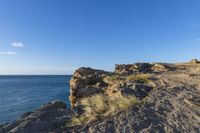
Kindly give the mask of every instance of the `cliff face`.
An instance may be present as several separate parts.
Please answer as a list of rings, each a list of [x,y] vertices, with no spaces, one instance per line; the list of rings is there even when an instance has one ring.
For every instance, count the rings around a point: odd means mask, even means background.
[[[91,96],[98,93],[104,93],[111,94],[112,96],[112,91],[116,91],[122,93],[126,93],[124,92],[130,93],[134,91],[134,95],[138,96],[143,94],[144,96],[148,95],[146,93],[150,91],[152,87],[146,84],[142,84],[135,81],[128,80],[128,76],[129,78],[131,74],[134,79],[134,75],[145,74],[145,73],[152,74],[158,72],[164,72],[170,70],[171,70],[171,68],[169,64],[161,64],[157,63],[153,64],[147,63],[135,63],[137,64],[120,65],[116,65],[115,67],[115,71],[113,72],[108,72],[100,70],[96,70],[91,68],[85,68],[83,67],[75,71],[75,72],[70,82],[70,95],[69,100],[70,98],[72,108],[78,105],[78,101],[82,98],[86,97]],[[142,92],[141,93],[142,87],[144,92]],[[141,77],[141,80],[143,80],[143,77]],[[130,88],[131,85],[132,89],[127,89]]]
[[[174,64],[166,64],[158,63],[152,64],[144,63],[140,63],[125,65],[116,65],[116,70],[112,73],[103,72],[103,76],[99,76],[102,86],[97,89],[101,89],[97,93],[103,93],[111,97],[116,96],[118,97],[126,95],[134,95],[138,99],[143,101],[138,105],[134,105],[130,108],[119,113],[113,116],[108,117],[100,121],[96,121],[84,124],[81,126],[71,127],[67,127],[63,129],[63,131],[72,132],[131,132],[140,132],[144,133],[153,132],[163,132],[167,133],[170,132],[174,133],[181,132],[200,132],[200,85],[200,65],[198,61],[194,60],[188,63]],[[84,95],[80,97],[73,95],[76,99],[74,107],[79,106]],[[92,82],[95,84],[86,84],[87,88],[84,93],[85,93],[89,90],[91,86],[96,86],[98,83],[98,79],[97,82]],[[77,87],[76,92],[82,93],[81,88]],[[96,70],[92,69],[91,73],[95,73]],[[90,96],[94,95],[96,92],[92,93],[89,93]],[[76,71],[75,76],[76,74],[80,71]],[[85,70],[82,68],[83,72]],[[74,80],[72,77],[72,82]]]
[[[104,88],[108,85],[103,81],[103,78],[111,73],[100,70],[97,70],[89,68],[85,68],[83,67],[77,70],[76,70],[70,82],[70,95],[69,100],[70,98],[72,109],[76,104],[77,100],[81,98],[90,96],[97,93],[103,92]]]

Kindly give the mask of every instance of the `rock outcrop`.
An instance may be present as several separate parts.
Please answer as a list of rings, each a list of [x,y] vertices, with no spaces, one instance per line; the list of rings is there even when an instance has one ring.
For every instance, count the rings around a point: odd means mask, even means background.
[[[104,87],[108,85],[103,81],[103,79],[105,76],[110,74],[110,72],[103,71],[101,70],[97,70],[90,68],[86,68],[82,67],[75,71],[75,72],[72,78],[71,77],[70,86],[70,95],[69,100],[70,98],[72,109],[76,104],[78,99],[85,97],[90,96],[97,93],[103,92]]]
[[[138,87],[134,88],[134,86],[138,86],[136,81],[132,81],[128,80],[129,75],[137,75],[147,73],[145,74],[150,73],[165,72],[171,70],[172,67],[168,64],[158,63],[151,63],[153,64],[147,63],[137,63],[133,64],[124,65],[126,64],[124,64],[115,66],[115,71],[113,72],[108,72],[100,70],[96,70],[91,68],[85,68],[83,67],[76,70],[70,82],[70,96],[69,98],[71,103],[71,107],[73,108],[79,106],[79,102],[82,98],[86,97],[91,96],[98,93],[104,93],[110,95],[108,96],[114,95],[114,94],[119,96],[125,94],[124,92],[128,92],[126,91],[122,90],[126,88],[126,90],[129,89],[130,93],[134,91],[136,96],[137,96],[141,95],[139,94],[142,89],[138,92]],[[142,84],[147,87],[152,88],[145,84]],[[145,92],[144,92],[146,95],[149,91]],[[110,78],[112,80],[107,80]],[[129,86],[132,85],[132,87]]]
[[[125,74],[129,75],[131,74],[146,73],[160,72],[169,71],[167,70],[172,70],[171,66],[170,64],[158,63],[134,63],[136,64],[132,64],[124,65],[126,64],[119,65],[115,65],[115,73],[118,74],[123,74],[121,75]]]
[[[43,133],[49,132],[52,130],[65,125],[68,121],[70,121],[71,116],[70,111],[71,110],[67,109],[66,104],[60,101],[54,101],[47,104],[45,104],[40,108],[32,112],[25,113],[25,114],[21,116],[22,117],[15,121],[1,126],[0,129],[0,133]]]
[[[151,71],[151,68],[153,65],[149,63],[134,63],[136,64],[132,64],[124,65],[126,64],[119,65],[115,65],[115,73],[120,74],[137,74],[141,72],[147,72]]]
[[[67,127],[61,130],[69,133],[74,132],[90,133],[97,132],[95,133],[113,132],[130,133],[134,132],[139,133],[150,133],[154,132],[165,133],[180,133],[184,132],[199,133],[200,131],[200,91],[200,73],[199,69],[200,65],[196,64],[186,64],[178,64],[170,65],[171,69],[173,66],[173,71],[165,70],[164,66],[157,65],[151,67],[158,67],[159,73],[155,72],[150,78],[148,83],[138,83],[121,81],[125,78],[119,76],[115,77],[111,77],[116,81],[110,82],[114,84],[113,85],[118,83],[117,87],[113,88],[118,88],[117,92],[121,90],[122,93],[131,94],[135,95],[143,100],[142,104],[138,106],[134,106],[126,111],[123,111],[114,116],[106,118],[106,119],[73,127]],[[131,65],[124,65],[122,66],[117,66],[118,72],[122,75],[121,71],[125,70],[126,71],[125,75],[130,72],[135,72],[127,68],[131,68]],[[150,69],[144,69],[150,71],[151,74],[152,72]],[[151,86],[152,88],[148,88]]]
[[[135,97],[136,96],[142,95],[141,92],[144,91],[143,93],[146,94],[144,97],[145,97],[150,90],[148,89],[141,89],[144,88],[152,88],[152,86],[148,86],[147,84],[142,84],[138,82],[146,82],[144,81],[148,79],[147,78],[146,76],[139,74],[146,73],[151,73],[159,71],[160,72],[167,71],[168,68],[164,65],[160,64],[138,63],[135,64],[125,65],[116,65],[115,72],[108,72],[100,70],[96,70],[91,68],[85,68],[83,67],[76,70],[70,82],[70,96],[69,98],[71,103],[71,107],[73,108],[79,106],[79,101],[83,98],[94,95],[95,94],[101,93],[106,94],[110,96],[122,96],[126,94],[125,92],[134,92]],[[137,78],[139,79],[134,79]]]

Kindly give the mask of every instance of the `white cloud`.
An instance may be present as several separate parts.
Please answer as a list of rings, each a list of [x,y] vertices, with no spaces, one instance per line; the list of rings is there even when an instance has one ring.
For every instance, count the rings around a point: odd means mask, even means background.
[[[14,42],[13,41],[12,46],[18,48],[22,48],[24,46],[22,42]]]
[[[0,51],[0,55],[17,55],[17,53],[15,52],[4,51]]]

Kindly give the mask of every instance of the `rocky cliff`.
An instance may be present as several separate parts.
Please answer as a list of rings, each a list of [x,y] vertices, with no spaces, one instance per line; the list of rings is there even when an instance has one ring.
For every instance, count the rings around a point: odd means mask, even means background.
[[[108,72],[100,70],[96,70],[91,68],[85,68],[83,67],[75,71],[75,72],[70,82],[70,95],[69,100],[70,98],[72,108],[76,106],[77,106],[79,99],[93,95],[99,93],[111,93],[111,89],[115,91],[116,92],[120,90],[124,93],[126,89],[128,94],[129,91],[130,93],[137,90],[139,91],[143,90],[137,88],[144,87],[143,92],[134,93],[134,95],[141,95],[147,93],[146,91],[148,91],[153,87],[143,83],[139,83],[138,81],[131,81],[131,75],[133,79],[134,78],[141,78],[141,80],[148,80],[143,78],[145,78],[145,74],[152,74],[156,73],[169,71],[173,69],[172,68],[170,64],[152,63],[153,64],[147,63],[136,63],[134,64],[130,64],[126,65],[124,64],[120,65],[116,65],[115,68],[114,72]],[[129,87],[131,86],[132,88]]]
[[[114,73],[104,74],[104,76],[100,76],[102,81],[104,85],[101,92],[109,96],[109,97],[113,97],[117,92],[117,97],[126,94],[133,95],[142,102],[138,104],[133,104],[130,108],[121,111],[115,115],[111,115],[103,119],[80,125],[82,126],[70,127],[66,128],[62,131],[73,132],[116,132],[137,132],[145,133],[152,132],[179,133],[186,132],[192,132],[196,133],[200,132],[200,65],[198,60],[194,59],[188,63],[167,64],[159,63],[140,63],[125,65],[116,65]],[[74,96],[77,101],[81,101],[82,98],[76,97],[74,94]],[[79,88],[76,88],[76,91],[79,91]]]
[[[97,133],[106,132],[110,133],[117,132],[125,132],[130,133],[134,132],[139,133],[163,132],[170,133],[189,132],[196,133],[200,132],[200,65],[199,61],[195,59],[188,63],[178,63],[174,64],[158,63],[140,63],[116,65],[114,72],[108,72],[101,70],[97,70],[90,68],[81,68],[76,70],[70,82],[70,93],[71,109],[69,110],[63,102],[53,102],[43,106],[39,109],[30,113],[23,115],[22,118],[16,121],[0,126],[0,132],[31,132],[67,132]]]
[[[104,87],[108,85],[103,81],[103,78],[111,73],[100,70],[96,70],[91,68],[86,68],[82,67],[75,71],[75,72],[70,82],[70,95],[69,100],[70,98],[72,108],[74,107],[77,101],[77,99],[84,97],[87,97],[97,93],[103,92]]]

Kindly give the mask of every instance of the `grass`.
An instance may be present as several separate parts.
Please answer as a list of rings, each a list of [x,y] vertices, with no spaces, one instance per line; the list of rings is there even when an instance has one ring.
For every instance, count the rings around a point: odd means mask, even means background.
[[[104,79],[106,80],[104,81],[111,82],[122,80],[125,80],[134,82],[138,82],[143,83],[148,82],[149,78],[150,78],[150,74],[133,74],[129,75],[114,75],[108,76]]]
[[[149,81],[150,75],[148,74],[139,74],[137,75],[130,75],[126,77],[126,80],[131,81],[140,82],[141,83],[145,83]]]
[[[75,115],[72,117],[71,122],[72,125],[76,125],[85,124],[93,121],[102,119],[109,116],[113,116],[114,115],[120,111],[125,110],[132,106],[137,104],[141,102],[135,98],[137,97],[128,95],[127,96],[117,97],[109,97],[108,95],[102,94],[95,94],[95,95],[85,98],[81,99],[80,104],[83,108],[84,112],[83,114],[79,116],[75,116]],[[115,74],[117,75],[110,75],[105,77],[104,80],[107,83],[113,85],[117,85],[118,81],[122,81],[120,80],[126,81],[137,82],[141,83],[145,83],[149,81],[150,75],[151,74],[139,74],[123,75],[119,75]]]
[[[120,75],[111,75],[106,77],[105,76],[105,80],[108,82],[112,82],[120,80],[124,80],[124,76]]]
[[[77,125],[91,122],[97,120],[102,119],[106,117],[115,115],[118,112],[127,109],[133,105],[138,104],[139,102],[136,98],[135,96],[125,96],[120,98],[108,97],[107,95],[101,94],[97,94],[90,97],[85,98],[81,100],[81,104],[83,107],[84,113],[81,115],[77,117],[75,116],[72,117],[71,122],[72,125]]]

